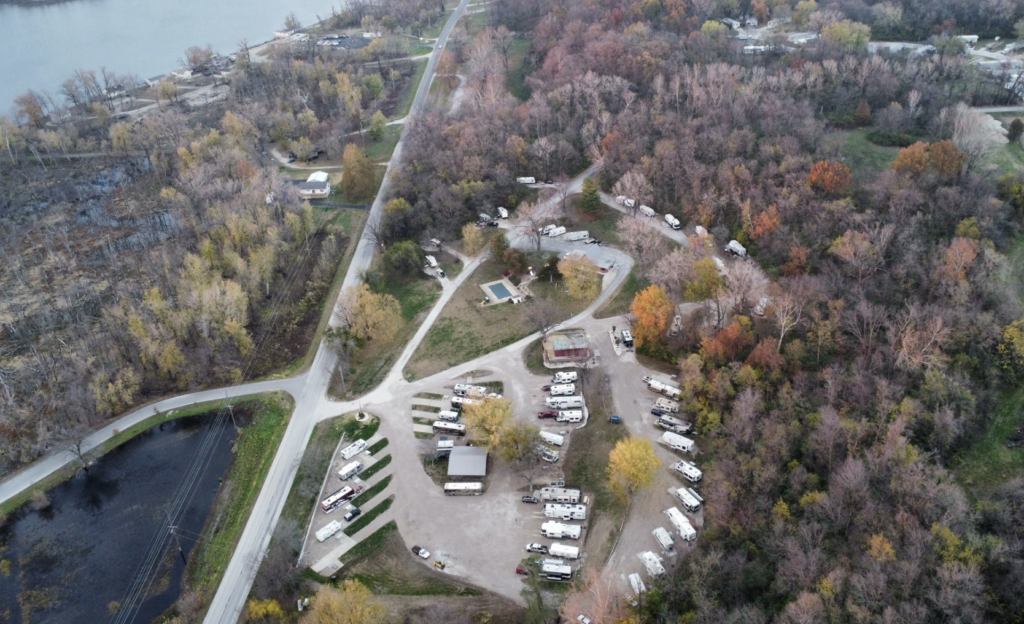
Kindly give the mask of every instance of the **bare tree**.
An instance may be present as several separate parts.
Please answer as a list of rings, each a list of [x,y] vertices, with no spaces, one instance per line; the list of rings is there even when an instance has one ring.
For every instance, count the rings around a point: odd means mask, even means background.
[[[649,220],[641,218],[628,218],[621,221],[620,236],[626,251],[637,259],[637,266],[643,276],[648,277],[655,262],[666,255],[668,250],[668,245],[665,238],[655,231]]]
[[[632,207],[633,215],[636,215],[640,205],[650,202],[653,197],[653,187],[647,179],[645,175],[637,169],[633,169],[628,172],[619,179],[613,187],[613,192],[617,195],[624,196],[635,201]]]
[[[557,323],[561,314],[559,310],[551,300],[534,298],[526,308],[525,313],[526,318],[532,326],[534,326],[543,338]]]
[[[988,158],[995,150],[1000,142],[994,135],[989,125],[990,117],[971,108],[961,101],[954,108],[952,114],[953,120],[953,141],[957,146],[968,158],[968,170],[973,169]]]
[[[527,203],[519,206],[515,213],[518,218],[517,228],[519,228],[523,235],[533,242],[537,252],[541,252],[541,242],[543,234],[541,233],[543,215],[539,204],[533,203],[534,204]]]

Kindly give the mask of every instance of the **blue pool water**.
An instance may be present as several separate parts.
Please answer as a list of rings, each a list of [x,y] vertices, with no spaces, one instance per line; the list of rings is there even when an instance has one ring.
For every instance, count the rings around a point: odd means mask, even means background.
[[[511,297],[511,293],[503,283],[498,282],[487,286],[498,300]]]

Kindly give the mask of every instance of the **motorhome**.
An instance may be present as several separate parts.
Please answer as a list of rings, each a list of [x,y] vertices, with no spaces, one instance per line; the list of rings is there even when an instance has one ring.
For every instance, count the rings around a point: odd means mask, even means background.
[[[569,383],[576,382],[579,376],[578,372],[574,371],[559,371],[554,374],[553,379],[553,383]]]
[[[666,431],[659,440],[663,444],[674,450],[690,453],[694,451],[695,446],[694,441],[671,431]]]
[[[666,214],[665,219],[666,223],[674,230],[681,230],[681,224],[679,220],[670,214]]]
[[[342,450],[340,454],[341,458],[347,460],[364,451],[367,447],[367,442],[364,440],[357,440]]]
[[[346,465],[339,470],[339,478],[343,481],[350,479],[359,473],[363,468],[363,464],[357,460]]]
[[[556,419],[557,422],[574,423],[580,423],[583,419],[583,414],[582,410],[560,410]]]
[[[676,507],[672,507],[663,511],[673,526],[679,538],[685,541],[692,541],[696,539],[697,535],[688,518]]]
[[[546,398],[546,403],[548,407],[558,409],[563,409],[582,408],[584,404],[583,396],[553,396]]]
[[[573,525],[556,522],[546,522],[541,525],[541,534],[545,537],[553,539],[580,539],[582,532],[582,527],[578,525]]]
[[[634,348],[634,340],[631,331],[627,329],[623,329],[621,332],[622,341],[624,345],[628,348]]]
[[[674,545],[674,541],[672,537],[666,529],[662,527],[657,527],[652,532],[654,537],[664,552],[671,555],[675,555]]]
[[[694,513],[698,512],[701,508],[702,499],[696,493],[692,488],[678,488],[673,490],[673,494],[680,502],[687,511]]]
[[[552,518],[559,518],[566,521],[573,520],[586,520],[586,506],[579,504],[571,504],[549,503],[544,505],[543,512],[545,517]]]
[[[671,468],[679,473],[690,482],[697,483],[701,481],[702,477],[702,472],[693,464],[685,460],[681,460],[673,464]]]
[[[568,396],[575,395],[576,391],[576,386],[572,383],[565,384],[555,384],[550,387],[550,396]]]
[[[564,443],[564,436],[557,434],[545,431],[541,431],[539,435],[542,440],[546,443],[550,444],[561,447]]]
[[[572,560],[578,559],[580,550],[578,547],[561,544],[556,542],[549,546],[548,551],[550,555]]]
[[[497,210],[500,219],[508,219],[509,215],[508,211],[506,208],[502,207],[498,207]]]
[[[639,556],[648,574],[654,577],[661,577],[665,575],[665,569],[662,563],[662,559],[651,551],[646,551],[639,554]]]
[[[451,482],[443,484],[444,492],[447,496],[457,496],[480,495],[483,493],[483,483],[479,482]]]
[[[544,501],[550,501],[560,503],[570,503],[575,504],[579,503],[582,495],[580,490],[575,488],[542,487],[540,491],[540,499]]]

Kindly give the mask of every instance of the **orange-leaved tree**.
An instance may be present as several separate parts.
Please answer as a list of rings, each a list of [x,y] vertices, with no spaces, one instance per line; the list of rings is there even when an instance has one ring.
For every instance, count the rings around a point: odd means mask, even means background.
[[[853,182],[849,167],[843,163],[832,161],[819,161],[812,166],[808,179],[810,186],[828,196],[840,196],[846,194]]]
[[[636,295],[631,307],[632,314],[636,317],[637,321],[633,332],[636,346],[639,347],[648,342],[655,341],[666,331],[671,320],[674,310],[674,305],[663,288],[653,285]]]

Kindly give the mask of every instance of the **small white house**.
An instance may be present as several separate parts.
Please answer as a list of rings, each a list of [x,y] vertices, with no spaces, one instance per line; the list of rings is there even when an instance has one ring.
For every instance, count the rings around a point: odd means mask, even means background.
[[[310,175],[305,183],[298,183],[298,190],[300,196],[307,199],[318,198],[325,198],[329,196],[331,191],[331,186],[328,180],[328,173],[321,171],[317,171]]]

